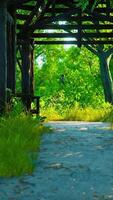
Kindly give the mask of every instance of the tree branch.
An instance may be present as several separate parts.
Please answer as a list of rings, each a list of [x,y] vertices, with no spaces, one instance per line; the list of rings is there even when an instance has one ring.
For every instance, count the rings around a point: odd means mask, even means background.
[[[85,45],[86,48],[93,53],[98,56],[99,56],[98,50],[97,52],[96,49],[93,48],[89,45]]]

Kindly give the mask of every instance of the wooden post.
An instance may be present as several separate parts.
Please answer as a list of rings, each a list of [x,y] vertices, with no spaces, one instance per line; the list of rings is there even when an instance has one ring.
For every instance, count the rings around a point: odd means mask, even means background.
[[[1,2],[0,0],[0,114],[3,114],[5,112],[6,102],[6,94],[7,78],[7,38],[6,40],[7,36],[7,2],[6,0],[2,0]]]
[[[82,26],[81,28],[82,24],[81,17],[82,17],[82,13],[81,9],[78,8],[78,20],[79,18],[78,23],[78,47],[80,48],[82,44],[82,40],[81,42],[82,38]]]
[[[36,100],[36,111],[38,117],[40,113],[40,97],[37,97]]]
[[[31,59],[30,57],[31,60],[30,67],[30,93],[33,97],[34,95],[34,45],[32,42],[30,52],[31,56],[30,54]]]
[[[12,94],[15,94],[16,77],[16,26],[15,13],[15,9],[10,11],[13,11],[10,13],[12,18],[12,21],[8,21],[7,24],[7,62],[8,60],[7,65],[7,88],[10,89]]]
[[[30,90],[30,73],[31,61],[30,48],[30,44],[29,40],[25,40],[27,41],[23,41],[22,46],[21,54],[22,58],[22,86],[23,102],[27,109],[29,111],[31,107],[31,103]]]

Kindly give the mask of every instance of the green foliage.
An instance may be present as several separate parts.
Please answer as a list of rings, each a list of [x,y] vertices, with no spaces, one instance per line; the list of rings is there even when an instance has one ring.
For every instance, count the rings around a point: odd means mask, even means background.
[[[36,158],[35,153],[37,157],[37,153],[39,149],[40,143],[40,137],[43,132],[47,131],[47,128],[44,127],[38,124],[40,123],[29,116],[25,116],[20,115],[22,116],[5,118],[1,119],[0,124],[0,176],[7,177],[18,176],[24,174],[31,174],[35,166],[34,162]]]
[[[73,46],[70,48],[66,49],[61,46],[47,46],[42,50],[44,50],[43,57],[43,64],[41,68],[36,68],[36,94],[41,96],[42,107],[45,108],[49,107],[53,107],[61,113],[63,112],[64,108],[66,109],[70,108],[74,106],[76,102],[79,102],[80,106],[84,107],[85,106],[90,106],[97,107],[104,102],[104,97],[101,83],[99,65],[98,58],[86,49],[85,48],[79,49]]]
[[[79,7],[81,7],[84,11],[86,9],[89,4],[89,0],[77,0],[78,6]]]
[[[17,98],[13,98],[12,101],[12,108],[11,112],[10,112],[6,114],[11,116],[9,117],[17,117],[19,115],[23,114],[24,110],[24,105],[23,107],[22,101]]]
[[[95,0],[91,2],[90,0],[76,0],[76,1],[78,5],[78,7],[81,7],[84,11],[86,9],[88,5],[91,6],[92,10],[95,8],[96,4],[101,3],[101,0]],[[113,8],[113,1],[111,0],[110,1],[110,3]],[[92,2],[93,2],[93,3],[92,4]]]

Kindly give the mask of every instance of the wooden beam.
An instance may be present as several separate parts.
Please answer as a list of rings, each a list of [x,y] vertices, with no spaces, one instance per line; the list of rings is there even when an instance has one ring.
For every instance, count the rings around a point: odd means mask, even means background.
[[[39,45],[63,45],[68,44],[66,45],[75,44],[77,45],[77,41],[34,41],[34,44]]]
[[[78,19],[79,17],[78,24],[78,28],[77,32],[78,42],[78,47],[81,47],[82,43],[81,44],[82,38],[82,10],[80,9],[78,9]]]
[[[93,21],[95,20],[104,22],[105,21],[113,23],[113,16],[110,16],[100,15],[97,13],[96,12],[94,16],[94,12],[91,16],[89,15],[85,15],[81,17],[82,22],[83,21],[87,21],[85,22],[89,21]],[[65,20],[70,21],[75,21],[75,22],[79,20],[79,17],[78,16],[74,16],[66,15],[62,14],[64,15],[60,15],[55,17],[48,17],[50,16],[43,17],[43,20],[46,20],[47,22],[58,21],[67,21]]]
[[[28,96],[30,95],[30,45],[29,40],[27,40],[23,42],[22,45],[21,55],[22,59],[22,89],[23,99],[22,99],[24,104],[28,111],[29,109],[30,111],[30,100]]]
[[[16,77],[16,21],[15,14],[15,10],[16,9],[12,10],[13,24],[9,22],[7,22],[7,34],[8,32],[7,37],[7,88],[11,90],[12,94],[15,94]]]
[[[71,45],[69,44],[77,45],[77,41],[72,40],[74,41],[62,41],[58,40],[60,41],[34,41],[34,44],[39,45]],[[84,46],[89,44],[90,45],[105,44],[113,44],[113,40],[107,40],[99,41],[101,40],[97,41],[89,41],[85,40],[87,41],[82,41],[82,45],[84,45]]]
[[[78,8],[74,7],[76,8],[55,8],[55,13],[66,13],[70,10],[73,10],[75,13],[78,12]],[[95,8],[95,11],[101,13],[105,13],[106,15],[107,9],[106,8],[102,8],[98,7],[99,8]],[[52,8],[48,8],[46,12],[48,13],[52,13]],[[113,8],[109,8],[109,12],[113,12]]]
[[[76,33],[72,34],[68,33],[34,33],[33,35],[32,33],[32,38],[68,38],[73,37],[74,38],[78,37],[78,34]]]
[[[5,112],[6,102],[6,93],[7,77],[7,44],[6,40],[7,36],[6,30],[7,24],[7,4],[6,0],[2,0],[4,1],[0,1],[0,114],[3,114]]]
[[[40,20],[36,23],[28,27],[32,30],[35,31],[39,25],[43,24],[46,23],[44,24],[60,21],[64,21],[78,23],[79,19],[79,17],[77,16],[70,16],[70,13],[65,15],[64,14],[54,17],[43,17],[41,21]],[[112,22],[113,24],[113,16],[100,16],[100,15],[98,16],[94,15],[96,16],[90,15],[92,16],[82,16],[81,19],[82,22],[89,22],[87,21],[92,22],[95,20],[96,21],[103,22],[107,21],[108,22]]]
[[[79,38],[78,35],[78,33],[36,33],[32,34],[32,37],[35,38],[71,38],[69,37],[75,38]],[[81,37],[84,38],[101,38],[99,39],[104,38],[113,38],[113,33],[106,33],[108,32],[104,33],[88,33],[84,32],[86,33],[81,33]]]
[[[52,30],[50,29],[54,30],[58,30],[62,29],[67,30],[65,29],[70,30],[74,30],[78,29],[78,25],[77,24],[73,25],[66,25],[50,24],[42,24],[44,23],[41,24],[37,26],[37,30]],[[82,24],[81,27],[83,30],[94,30],[98,29],[99,30],[109,30],[109,29],[113,30],[113,24],[101,24],[97,25],[91,24]],[[24,25],[18,24],[17,25],[17,29],[21,29],[23,26]]]
[[[30,95],[33,96],[34,96],[34,42],[32,42],[30,46],[31,46],[30,52],[31,51],[30,53],[31,55],[30,54],[31,58],[30,71]]]
[[[78,13],[78,8],[74,7],[76,8],[70,9],[72,8],[55,8],[55,13],[56,15],[61,14],[59,13],[66,14],[68,12],[72,13],[70,14],[74,14]],[[104,14],[106,17],[107,12],[108,13],[106,8],[95,8],[94,13],[95,15],[95,11],[98,15],[100,14]],[[21,19],[25,19],[29,16],[22,14],[17,14],[17,18]],[[52,14],[53,11],[52,8],[48,8],[46,11],[46,13]],[[24,6],[27,10],[27,8],[31,8],[29,9],[30,11],[34,10],[35,7],[33,6],[29,7],[31,6]],[[113,10],[111,7],[109,13],[110,15],[110,13],[113,14]],[[91,13],[92,15],[94,14],[92,13]],[[109,15],[108,16],[109,18]]]
[[[22,99],[24,104],[28,111],[30,111],[31,107],[31,103],[33,99],[32,98],[34,95],[34,50],[33,43],[28,39],[29,40],[22,41],[21,47],[22,46],[21,50],[22,64],[21,73],[22,71],[22,91],[23,97]]]

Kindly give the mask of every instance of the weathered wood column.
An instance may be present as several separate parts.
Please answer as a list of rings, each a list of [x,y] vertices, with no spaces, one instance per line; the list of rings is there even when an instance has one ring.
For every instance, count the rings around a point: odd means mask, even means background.
[[[31,109],[32,96],[34,95],[34,87],[33,80],[34,82],[33,69],[33,60],[34,62],[33,58],[34,60],[33,52],[33,48],[29,40],[25,40],[27,41],[23,41],[22,44],[21,54],[22,58],[22,90],[23,98],[23,102],[29,112],[30,108]]]
[[[30,48],[30,61],[31,59],[30,68],[30,93],[33,97],[34,95],[34,44],[32,41]]]
[[[7,65],[7,88],[10,89],[12,94],[15,94],[16,77],[16,24],[15,13],[15,9],[13,8],[10,10],[9,17],[7,24],[7,34],[8,32],[7,37],[7,62],[8,60]]]
[[[1,0],[0,3],[0,114],[3,114],[5,112],[6,102],[6,95],[7,79],[7,1],[5,0]]]

